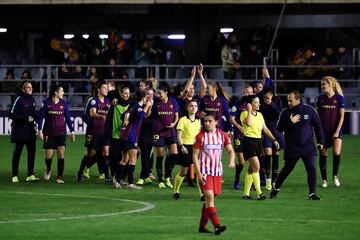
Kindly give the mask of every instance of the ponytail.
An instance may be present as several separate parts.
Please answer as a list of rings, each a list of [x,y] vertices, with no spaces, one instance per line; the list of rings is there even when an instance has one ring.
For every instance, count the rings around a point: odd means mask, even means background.
[[[342,89],[336,78],[335,78],[331,76],[326,76],[322,78],[322,81],[325,81],[330,84],[330,85],[334,91],[336,93],[342,96],[344,96]]]
[[[218,95],[225,98],[228,102],[230,100],[231,96],[230,94],[226,92],[224,88],[220,82],[216,82],[217,92]]]

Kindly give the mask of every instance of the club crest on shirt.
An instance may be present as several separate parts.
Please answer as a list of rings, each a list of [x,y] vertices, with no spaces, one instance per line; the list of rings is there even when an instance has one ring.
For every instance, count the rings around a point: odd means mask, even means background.
[[[173,105],[171,103],[170,108],[173,108]]]
[[[309,115],[307,114],[304,115],[304,120],[308,120],[309,119]]]
[[[61,106],[60,105],[60,109],[63,109],[65,107]]]
[[[333,103],[336,104],[337,104],[337,100],[334,100]]]
[[[219,103],[217,103],[218,108],[221,104]]]

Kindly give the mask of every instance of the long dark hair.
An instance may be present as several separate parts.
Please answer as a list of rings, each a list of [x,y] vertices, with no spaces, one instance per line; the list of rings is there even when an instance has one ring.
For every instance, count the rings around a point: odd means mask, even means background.
[[[50,88],[49,97],[51,98],[55,96],[55,92],[59,91],[60,87],[61,88],[63,87],[60,85],[54,85],[56,86],[52,86],[51,90]]]

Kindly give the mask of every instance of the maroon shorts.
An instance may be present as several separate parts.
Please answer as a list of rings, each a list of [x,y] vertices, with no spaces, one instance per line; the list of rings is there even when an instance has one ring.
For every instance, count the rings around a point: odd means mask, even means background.
[[[222,176],[209,176],[207,175],[204,183],[202,184],[201,185],[201,189],[204,190],[213,190],[215,196],[216,195],[220,195],[222,192]]]

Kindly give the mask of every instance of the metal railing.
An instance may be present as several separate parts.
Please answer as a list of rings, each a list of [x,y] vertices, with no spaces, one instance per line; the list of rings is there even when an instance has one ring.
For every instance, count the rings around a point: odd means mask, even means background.
[[[136,88],[139,81],[144,78],[154,77],[160,81],[166,81],[171,84],[177,84],[182,83],[189,78],[193,65],[108,65],[88,65],[66,66],[69,72],[68,76],[63,70],[64,65],[0,65],[0,78],[3,79],[8,69],[13,69],[15,76],[15,82],[20,81],[21,72],[28,69],[31,73],[34,84],[34,95],[40,107],[42,100],[48,95],[51,85],[55,83],[59,83],[65,86],[66,95],[71,107],[78,108],[82,108],[82,103],[89,94],[90,90],[88,86],[89,84],[90,68],[93,67],[104,76],[106,80],[114,80],[120,84],[125,81],[130,82]],[[359,49],[354,49],[353,54],[356,65],[308,65],[304,66],[272,65],[277,61],[270,61],[271,65],[267,66],[276,84],[276,94],[284,97],[289,89],[298,89],[305,97],[310,94],[313,100],[313,95],[320,94],[320,81],[322,77],[326,75],[344,76],[347,78],[340,78],[339,81],[344,90],[345,96],[348,102],[347,106],[350,107],[360,108],[360,79],[359,75],[360,71],[360,53]],[[225,67],[218,65],[206,65],[203,74],[207,82],[213,80],[221,82],[227,91],[233,95],[240,96],[242,88],[248,83],[256,81],[262,80],[261,70],[263,66],[259,65],[240,66],[235,68],[229,66]],[[5,108],[12,102],[7,102],[14,94],[14,90],[10,91],[3,91],[10,83],[14,83],[14,80],[0,80],[0,108]],[[195,88],[199,89],[201,83],[197,73],[195,79]],[[84,70],[77,75],[75,71],[76,67],[80,67]],[[111,77],[110,71],[115,71],[118,75]],[[274,51],[274,56],[277,56],[278,52]],[[71,101],[71,98],[76,99],[76,101]]]

